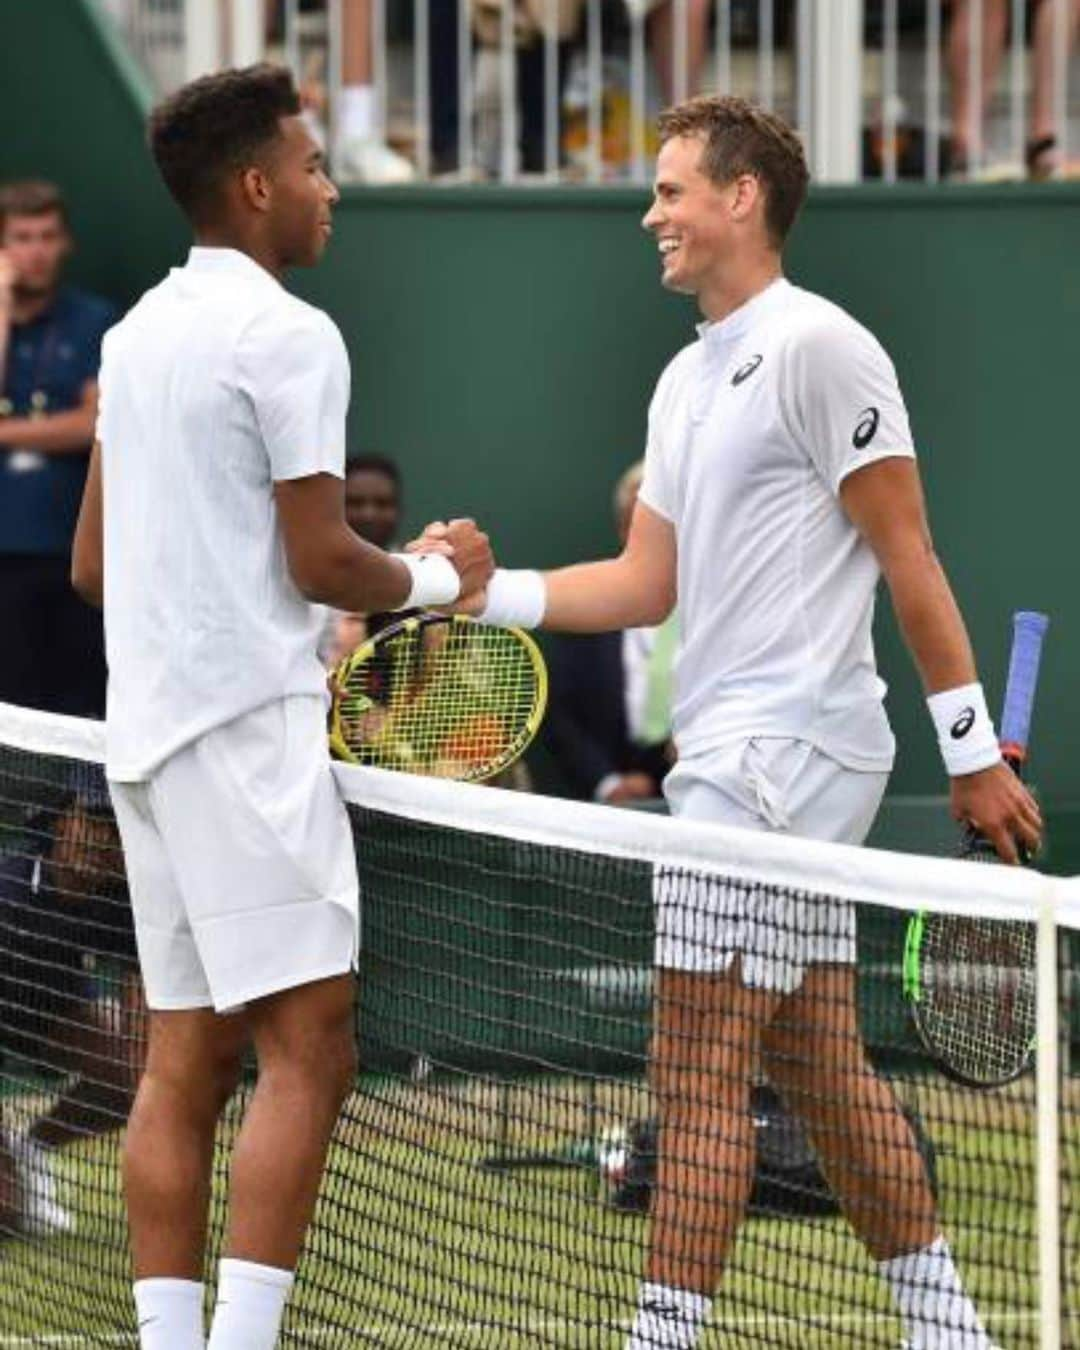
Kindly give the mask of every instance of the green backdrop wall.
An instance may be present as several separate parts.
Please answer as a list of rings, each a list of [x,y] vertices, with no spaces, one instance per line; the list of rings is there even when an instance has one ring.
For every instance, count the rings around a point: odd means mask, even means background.
[[[344,331],[355,369],[350,444],[392,453],[404,467],[411,524],[434,514],[471,512],[486,522],[506,563],[556,564],[610,548],[610,489],[618,471],[641,452],[647,398],[664,363],[694,332],[691,304],[659,289],[654,251],[638,226],[645,196],[630,189],[423,189],[345,193],[330,253],[319,270],[294,277],[299,292],[329,310]],[[815,191],[789,249],[789,275],[845,305],[879,335],[897,363],[916,431],[937,543],[967,616],[993,703],[1000,697],[1011,610],[1042,607],[1054,617],[1035,732],[1037,777],[1060,822],[1054,863],[1080,862],[1080,756],[1076,753],[1080,642],[1074,536],[1080,516],[1080,452],[1074,414],[1080,307],[1080,189],[1049,187],[868,188]],[[81,247],[73,265],[79,281],[130,299],[184,252],[185,230],[159,186],[141,142],[146,90],[86,0],[43,5],[0,0],[6,40],[0,50],[1,178],[30,174],[54,177],[70,192]],[[883,601],[878,643],[901,747],[893,788],[900,793],[938,792],[942,779],[918,686]]]

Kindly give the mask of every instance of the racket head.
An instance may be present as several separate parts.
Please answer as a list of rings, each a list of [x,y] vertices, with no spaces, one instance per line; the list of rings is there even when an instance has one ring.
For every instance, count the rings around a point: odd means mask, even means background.
[[[904,992],[919,1039],[944,1075],[957,1083],[979,1089],[1000,1088],[1020,1078],[1030,1067],[1034,1054],[1036,1026],[1036,935],[1034,923],[964,916],[924,911],[913,916],[907,927],[903,969]]]
[[[364,643],[340,663],[331,676],[333,695],[330,722],[330,752],[347,762],[463,781],[483,781],[501,772],[519,758],[537,733],[546,706],[548,682],[544,660],[534,640],[520,629],[485,625],[467,616],[423,613],[400,620]]]
[[[1017,1079],[1030,1067],[1034,1056],[1036,1025],[1036,939],[1034,923],[921,912],[912,917],[906,931],[902,984],[918,1037],[943,1073],[954,1081],[977,1088],[1001,1087]],[[1036,611],[1017,611],[1013,617],[1013,634],[1001,725],[1001,748],[1006,763],[1022,779],[1048,616]],[[999,864],[994,845],[969,823],[964,830],[958,855],[967,861]],[[1018,845],[1021,863],[1029,866],[1033,859],[1022,845]]]

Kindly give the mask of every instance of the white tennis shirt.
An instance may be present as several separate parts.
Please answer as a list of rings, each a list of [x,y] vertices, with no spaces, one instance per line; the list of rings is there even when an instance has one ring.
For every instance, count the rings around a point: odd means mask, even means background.
[[[908,418],[891,361],[875,338],[839,307],[780,278],[721,322],[701,324],[698,340],[677,355],[662,374],[650,408],[645,474],[640,499],[676,527],[681,638],[675,677],[674,733],[681,757],[701,753],[738,739],[771,736],[802,738],[850,768],[872,770],[890,768],[895,746],[882,703],[885,687],[877,675],[871,633],[878,562],[839,504],[838,489],[847,474],[880,458],[914,455]]]
[[[246,712],[287,695],[325,693],[325,675],[315,653],[324,610],[303,598],[289,575],[273,495],[273,483],[326,472],[343,476],[350,377],[347,355],[338,329],[325,314],[294,297],[252,259],[238,250],[195,247],[185,267],[173,269],[105,337],[100,375],[101,401],[97,435],[102,447],[104,506],[104,614],[109,675],[106,730],[108,775],[118,781],[141,780],[183,745]]]

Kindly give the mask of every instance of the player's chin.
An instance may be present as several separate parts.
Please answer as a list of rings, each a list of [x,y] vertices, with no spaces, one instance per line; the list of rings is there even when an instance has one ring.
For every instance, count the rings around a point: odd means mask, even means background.
[[[676,266],[666,266],[661,275],[661,283],[664,288],[675,293],[684,294],[696,294],[696,288],[685,274]]]
[[[299,265],[304,266],[311,266],[315,264],[323,257],[329,243],[331,233],[328,226],[319,225],[306,241],[306,245],[302,251],[303,258]]]

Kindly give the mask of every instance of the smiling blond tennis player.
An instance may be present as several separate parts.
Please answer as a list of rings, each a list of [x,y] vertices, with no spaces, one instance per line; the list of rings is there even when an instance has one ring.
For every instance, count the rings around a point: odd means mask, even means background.
[[[675,357],[661,377],[650,409],[645,477],[622,556],[551,572],[496,571],[482,617],[496,623],[590,632],[661,623],[678,599],[681,629],[673,723],[679,761],[663,786],[673,813],[686,818],[850,843],[863,843],[882,798],[894,752],[870,639],[875,589],[881,574],[926,689],[950,777],[954,814],[975,824],[1014,862],[1017,838],[1034,848],[1042,828],[1037,806],[1001,761],[965,628],[929,538],[908,418],[892,364],[875,337],[839,307],[786,281],[782,269],[783,244],[806,196],[808,173],[801,144],[785,123],[738,98],[695,99],[663,114],[654,200],[643,224],[657,239],[664,286],[695,296],[704,317],[697,340]],[[849,906],[661,875],[657,878],[657,997],[651,1071],[661,1123],[650,1257],[627,1350],[696,1346],[748,1200],[754,1155],[748,1084],[759,1063],[803,1119],[830,1181],[891,1291],[913,1350],[985,1350],[990,1344],[951,1257],[912,1135],[886,1084],[874,1077],[861,1045],[856,1017],[854,915]]]

